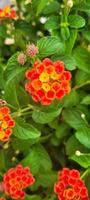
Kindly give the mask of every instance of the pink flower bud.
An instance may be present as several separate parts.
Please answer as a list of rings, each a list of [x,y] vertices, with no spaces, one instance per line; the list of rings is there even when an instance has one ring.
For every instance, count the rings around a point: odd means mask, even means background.
[[[19,64],[24,65],[26,61],[26,55],[24,53],[20,53],[17,58],[17,60]]]
[[[38,54],[38,47],[33,44],[29,45],[28,44],[26,51],[27,55],[33,57],[37,54]]]

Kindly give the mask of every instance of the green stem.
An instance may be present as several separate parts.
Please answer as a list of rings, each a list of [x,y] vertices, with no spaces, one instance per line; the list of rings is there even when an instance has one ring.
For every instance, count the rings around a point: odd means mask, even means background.
[[[29,104],[28,107],[21,109],[20,109],[16,112],[12,113],[12,116],[15,117],[24,115],[24,112],[27,112],[29,110],[33,110],[34,108],[35,107]]]
[[[90,80],[86,81],[86,82],[79,85],[77,85],[72,89],[75,90],[76,90],[86,85],[90,84]]]
[[[90,168],[89,168],[81,175],[81,179],[84,179],[87,175],[88,177],[88,175],[90,172]]]

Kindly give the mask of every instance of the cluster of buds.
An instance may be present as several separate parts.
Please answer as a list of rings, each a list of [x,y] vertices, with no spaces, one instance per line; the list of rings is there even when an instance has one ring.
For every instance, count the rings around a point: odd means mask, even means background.
[[[35,180],[32,174],[31,173],[29,168],[27,167],[24,168],[22,165],[18,165],[14,168],[12,168],[7,171],[5,175],[4,173],[4,177],[3,181],[4,185],[4,190],[6,195],[11,197],[13,199],[25,199],[25,192],[23,190],[27,187],[31,185],[35,182]]]
[[[27,57],[33,57],[37,55],[38,53],[38,47],[33,44],[29,44],[28,46],[27,44],[26,53],[26,54],[22,52],[23,53],[20,53],[17,57],[17,62],[22,65],[24,65],[27,59]]]
[[[7,18],[14,19],[16,18],[16,11],[9,6],[7,6],[2,9],[0,9],[0,20],[7,19]]]
[[[7,106],[4,106],[0,107],[0,140],[3,141],[7,141],[11,135],[12,133],[12,132],[11,128],[15,126],[15,122],[10,115],[10,110]]]
[[[80,176],[80,172],[77,170],[73,169],[71,170],[67,168],[65,168],[60,172],[59,172],[58,176],[58,180],[54,187],[54,192],[58,195],[58,199],[61,200],[89,200],[87,188],[86,189],[85,184],[83,180],[81,180]]]
[[[69,71],[65,71],[64,67],[64,63],[62,61],[58,61],[54,62],[48,58],[46,58],[41,62],[42,61],[37,61],[33,64],[33,68],[27,71],[26,71],[25,75],[28,80],[29,80],[25,85],[25,90],[31,94],[32,98],[35,102],[39,102],[43,105],[49,105],[56,99],[61,99],[67,94],[70,92],[71,88],[70,86],[71,74]]]

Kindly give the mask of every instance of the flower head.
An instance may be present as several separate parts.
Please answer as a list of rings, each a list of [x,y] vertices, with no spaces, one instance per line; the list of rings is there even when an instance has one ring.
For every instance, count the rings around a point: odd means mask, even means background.
[[[63,98],[66,94],[70,92],[71,87],[70,86],[71,74],[69,71],[65,71],[64,67],[64,63],[61,61],[51,62],[53,61],[48,58],[47,58],[42,61],[37,61],[33,64],[33,68],[27,71],[25,75],[28,80],[29,80],[25,85],[25,90],[31,94],[32,98],[35,102],[41,102],[42,105],[48,105],[52,103],[54,99],[59,99]]]
[[[11,128],[15,126],[15,122],[10,115],[10,110],[7,106],[3,106],[1,107],[0,108],[0,140],[3,141],[7,141],[12,133],[12,132]]]
[[[33,57],[38,54],[38,47],[33,44],[29,45],[28,44],[26,51],[27,55]]]
[[[0,200],[7,200],[5,198],[1,197],[0,196]]]
[[[2,20],[8,18],[15,19],[16,17],[16,11],[9,6],[7,6],[2,9],[0,9],[0,20]]]
[[[4,181],[3,179],[4,184],[4,188],[5,194],[9,196],[13,199],[24,199],[25,197],[25,192],[23,190],[27,187],[33,184],[35,180],[28,167],[23,167],[22,165],[18,165],[14,168],[12,168],[7,171],[5,175],[4,173]]]
[[[89,200],[87,188],[86,189],[85,184],[83,180],[81,180],[79,171],[74,169],[71,170],[67,168],[65,168],[60,172],[59,172],[58,176],[58,180],[56,184],[55,182],[54,188],[54,192],[58,195],[58,199],[61,200]]]
[[[26,55],[24,53],[20,53],[17,58],[17,60],[19,64],[24,65],[26,61]]]

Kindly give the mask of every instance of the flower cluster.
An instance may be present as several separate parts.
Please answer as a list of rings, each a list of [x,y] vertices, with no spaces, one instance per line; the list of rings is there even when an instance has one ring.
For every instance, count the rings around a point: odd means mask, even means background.
[[[8,18],[15,19],[16,17],[16,11],[11,8],[10,6],[7,6],[2,9],[0,9],[0,20],[2,20]]]
[[[1,197],[0,196],[0,200],[5,200],[5,198]]]
[[[42,61],[37,61],[33,64],[33,68],[27,71],[25,75],[28,80],[29,78],[29,80],[25,85],[25,90],[29,92],[31,94],[32,98],[35,102],[41,102],[42,105],[50,105],[53,101],[55,99],[59,99],[63,98],[66,94],[70,92],[70,84],[69,82],[71,78],[71,74],[69,71],[65,71],[64,67],[64,63],[61,61],[51,62],[53,61],[48,58],[46,58],[41,62]]]
[[[7,141],[10,136],[12,133],[12,132],[11,128],[14,127],[15,123],[15,122],[10,115],[10,110],[7,106],[3,106],[1,107],[0,108],[0,140],[3,141]]]
[[[29,168],[27,167],[24,168],[22,165],[18,165],[14,168],[12,168],[8,170],[8,171],[4,176],[4,190],[6,194],[6,195],[11,196],[12,199],[24,199],[25,197],[25,192],[22,190],[29,186],[33,184],[35,180],[32,174],[31,173]]]
[[[58,196],[58,199],[61,200],[89,200],[87,189],[85,186],[84,182],[85,181],[81,180],[79,171],[74,169],[71,170],[67,168],[64,168],[60,173],[59,171],[58,177],[58,181],[56,184],[55,182],[54,191]]]

